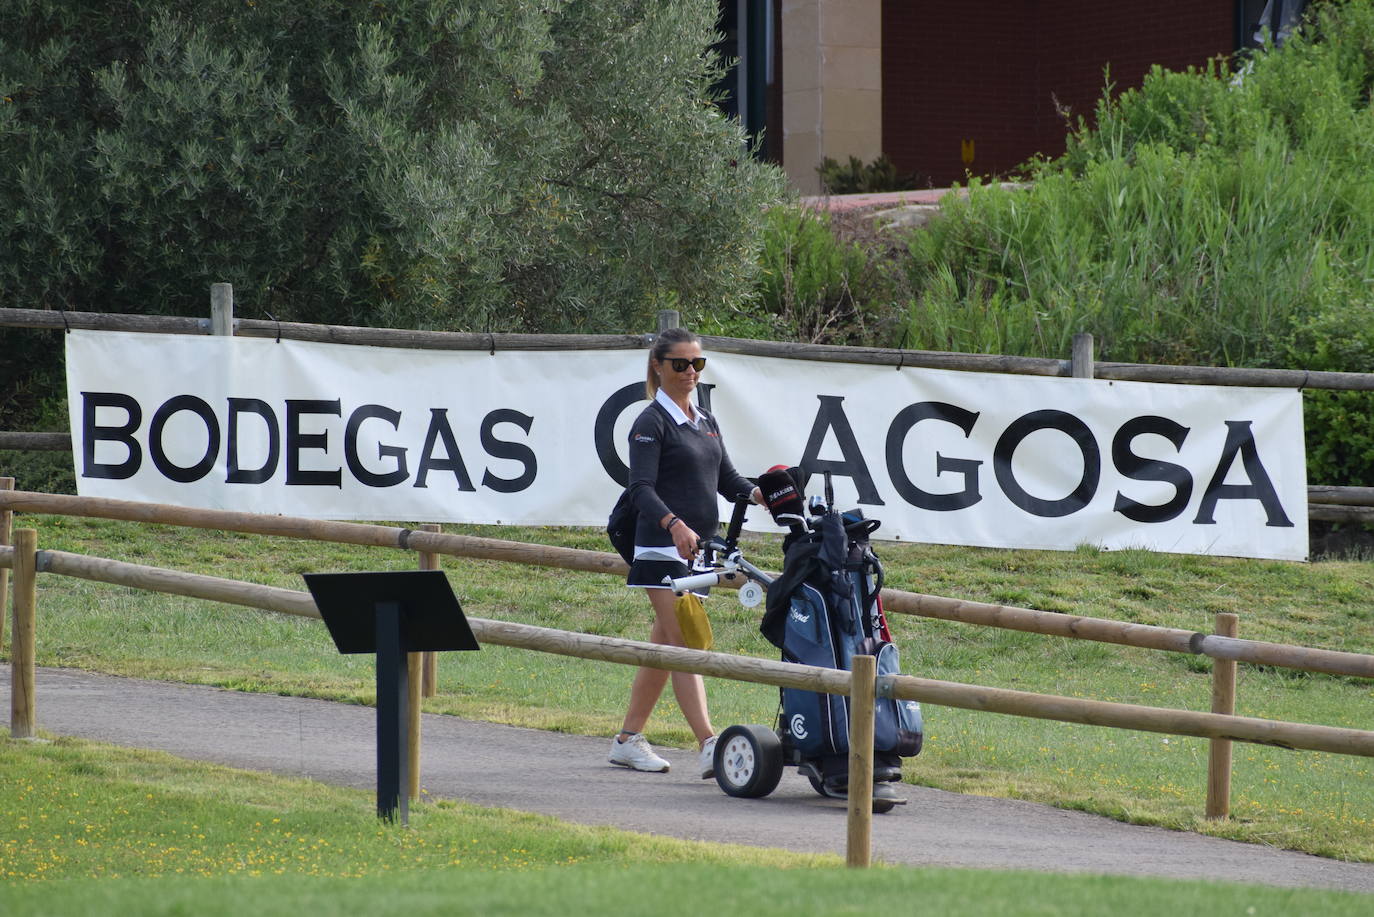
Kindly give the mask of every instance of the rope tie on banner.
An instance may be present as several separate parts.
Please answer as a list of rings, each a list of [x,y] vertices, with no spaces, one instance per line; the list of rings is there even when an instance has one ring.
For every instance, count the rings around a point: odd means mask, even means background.
[[[904,364],[905,351],[908,339],[909,329],[904,329],[899,345],[899,360],[895,370],[899,371],[903,368]]]
[[[65,309],[59,304],[57,308],[61,316],[66,334],[70,334],[72,330],[68,321]]]
[[[276,323],[276,343],[281,343],[281,332],[280,321],[271,313],[264,310],[264,314],[265,314]]]
[[[1300,392],[1304,391],[1310,379],[1310,370],[1304,370],[1304,378],[1302,383],[1298,387]]]

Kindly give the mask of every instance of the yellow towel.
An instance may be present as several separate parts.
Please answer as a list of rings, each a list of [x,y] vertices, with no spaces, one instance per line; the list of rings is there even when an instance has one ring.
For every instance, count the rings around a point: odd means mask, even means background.
[[[676,617],[687,647],[709,651],[713,645],[713,636],[711,626],[702,601],[700,597],[691,593],[686,593],[677,598],[675,609]]]

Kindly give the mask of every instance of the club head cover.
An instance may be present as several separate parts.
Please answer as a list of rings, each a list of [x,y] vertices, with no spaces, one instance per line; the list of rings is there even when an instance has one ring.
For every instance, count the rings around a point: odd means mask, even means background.
[[[759,476],[759,486],[764,498],[764,502],[775,522],[781,525],[791,525],[804,520],[805,508],[802,492],[793,470],[778,464]]]

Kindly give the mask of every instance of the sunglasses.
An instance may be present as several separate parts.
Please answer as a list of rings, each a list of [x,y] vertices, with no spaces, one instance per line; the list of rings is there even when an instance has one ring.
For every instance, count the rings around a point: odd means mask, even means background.
[[[681,373],[686,372],[689,367],[699,373],[703,370],[706,364],[706,358],[702,357],[697,357],[693,359],[681,358],[669,358],[662,361],[670,364],[674,372]]]

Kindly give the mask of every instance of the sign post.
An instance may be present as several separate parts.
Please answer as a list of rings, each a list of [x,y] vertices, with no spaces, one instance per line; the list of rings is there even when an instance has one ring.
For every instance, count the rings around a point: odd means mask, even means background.
[[[304,578],[340,654],[376,653],[378,815],[393,822],[399,809],[401,824],[408,825],[408,652],[480,649],[444,573],[436,570],[330,574],[322,573],[304,574]]]

